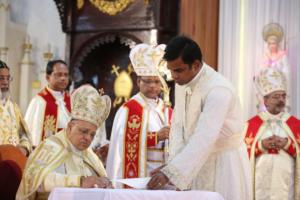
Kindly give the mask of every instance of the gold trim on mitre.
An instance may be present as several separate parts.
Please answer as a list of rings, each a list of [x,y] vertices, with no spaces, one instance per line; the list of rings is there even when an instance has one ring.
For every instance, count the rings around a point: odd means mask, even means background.
[[[75,91],[71,96],[71,115],[72,119],[77,119],[87,121],[99,127],[107,118],[110,112],[111,105],[111,101],[108,95],[101,96],[99,92],[93,87],[89,85],[84,85],[75,90]]]
[[[130,52],[129,56],[134,70],[138,76],[158,76],[158,67],[162,60],[165,52],[164,50],[166,46],[167,45],[161,44],[155,47],[149,45],[144,43],[136,45]]]
[[[284,33],[283,28],[277,23],[271,23],[267,25],[266,25],[263,30],[263,38],[267,43],[269,38],[270,37],[272,36],[275,37],[278,43],[282,40]]]
[[[287,89],[287,83],[286,76],[279,70],[271,68],[267,68],[261,72],[257,78],[255,78],[255,83],[258,89],[262,96],[265,96],[275,91],[286,91]]]

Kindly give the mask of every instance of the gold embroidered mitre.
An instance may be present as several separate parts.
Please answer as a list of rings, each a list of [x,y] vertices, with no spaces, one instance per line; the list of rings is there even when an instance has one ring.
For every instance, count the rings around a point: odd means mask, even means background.
[[[279,43],[282,40],[283,36],[284,32],[283,34],[283,29],[279,24],[275,23],[271,23],[267,25],[266,25],[263,30],[263,37],[266,42],[268,42],[268,40],[271,36],[273,38],[275,37],[277,42]]]
[[[129,56],[134,70],[138,76],[157,76],[158,74],[158,68],[162,60],[164,54],[164,50],[166,46],[167,45],[161,44],[155,47],[143,43],[137,45],[130,51],[130,55]]]
[[[71,115],[72,119],[77,119],[87,121],[99,127],[107,118],[109,114],[111,106],[111,101],[108,95],[101,96],[100,94],[96,89],[89,85],[84,85],[75,90],[75,91],[71,96]]]
[[[278,90],[286,91],[287,89],[287,82],[285,76],[281,71],[272,68],[268,68],[264,70],[260,73],[260,75],[255,79],[255,83],[258,89],[262,96],[265,96],[275,91],[280,91]]]

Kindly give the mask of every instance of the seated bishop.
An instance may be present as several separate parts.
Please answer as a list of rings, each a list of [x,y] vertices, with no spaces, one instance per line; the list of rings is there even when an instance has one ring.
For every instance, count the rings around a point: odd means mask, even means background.
[[[111,183],[106,176],[106,173],[102,163],[90,147],[98,126],[102,124],[108,116],[111,104],[109,96],[101,96],[96,89],[88,85],[83,85],[71,95],[71,104],[72,108],[71,119],[66,128],[40,143],[30,156],[27,162],[22,179],[16,197],[17,200],[33,199],[46,199],[53,188],[58,187],[72,187],[91,188],[95,187],[106,188],[111,188]]]

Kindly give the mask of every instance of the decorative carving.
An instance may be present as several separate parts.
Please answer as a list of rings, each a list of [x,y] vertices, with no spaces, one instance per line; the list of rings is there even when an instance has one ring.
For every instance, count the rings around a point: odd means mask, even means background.
[[[90,53],[99,46],[109,43],[113,43],[117,38],[120,38],[120,43],[131,48],[136,45],[136,42],[131,39],[121,35],[117,34],[110,34],[101,37],[95,40],[84,48],[82,51],[82,52],[78,58],[77,57],[75,63],[74,61],[74,66],[75,68],[79,68],[89,53]]]
[[[77,8],[80,9],[84,6],[84,0],[77,0]]]
[[[127,73],[124,69],[120,74],[118,71],[120,67],[113,65],[112,68],[111,72],[112,74],[116,74],[117,77],[114,83],[114,90],[116,98],[115,99],[113,103],[113,107],[115,107],[118,105],[122,103],[123,97],[126,102],[130,97],[133,87],[133,82],[130,76],[131,72],[133,71],[132,68],[131,64],[129,64],[127,68]]]
[[[66,12],[67,14],[66,7],[66,1],[64,0],[54,0],[55,3],[58,10],[62,26],[62,30],[65,32],[66,32],[67,22],[67,17]]]
[[[0,10],[3,10],[8,11],[10,8],[10,4],[0,3]]]
[[[104,13],[112,16],[117,14],[117,13],[121,12],[129,6],[134,0],[90,0],[90,2],[102,12]],[[77,2],[78,4],[78,1]]]

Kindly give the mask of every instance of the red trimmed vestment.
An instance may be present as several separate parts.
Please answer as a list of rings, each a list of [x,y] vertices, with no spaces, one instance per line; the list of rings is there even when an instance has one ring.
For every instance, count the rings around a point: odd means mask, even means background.
[[[267,112],[262,112],[250,119],[247,124],[245,140],[247,147],[248,153],[252,166],[254,190],[254,196],[258,199],[300,199],[300,190],[299,186],[300,176],[299,154],[300,140],[300,121],[296,118],[286,113],[282,113],[277,116],[276,117]],[[263,147],[262,140],[271,136],[274,134],[288,139],[288,141],[284,148],[280,150],[268,150]]]
[[[57,132],[66,127],[69,119],[69,114],[71,110],[70,100],[70,96],[68,92],[64,92],[63,94],[59,94],[59,92],[56,92],[46,87],[33,98],[28,107],[25,117],[25,121],[27,122],[29,130],[32,135],[33,145],[37,146],[41,141]]]
[[[115,117],[111,138],[110,150],[109,150],[107,162],[107,172],[110,179],[115,180],[115,179],[130,178],[144,177],[148,176],[150,171],[164,163],[164,153],[162,143],[158,141],[157,133],[165,124],[165,119],[169,125],[172,110],[165,107],[164,103],[159,98],[157,101],[157,105],[155,108],[148,105],[147,101],[150,101],[140,94],[137,94],[120,108]],[[163,114],[167,112],[167,117]]]

